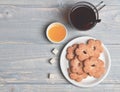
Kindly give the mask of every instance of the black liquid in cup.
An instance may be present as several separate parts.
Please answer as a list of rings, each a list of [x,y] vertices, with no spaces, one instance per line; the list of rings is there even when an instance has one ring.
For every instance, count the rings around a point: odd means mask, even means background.
[[[84,30],[82,31],[90,29],[96,25],[98,18],[98,13],[94,6],[93,7],[93,4],[91,8],[91,4],[87,3],[89,5],[78,5],[72,8],[69,14],[69,20],[72,25],[79,30]]]

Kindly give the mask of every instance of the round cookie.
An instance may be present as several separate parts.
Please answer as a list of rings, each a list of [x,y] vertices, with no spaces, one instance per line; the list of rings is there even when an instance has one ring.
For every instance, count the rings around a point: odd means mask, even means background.
[[[78,82],[82,81],[82,79],[85,79],[88,75],[86,73],[78,74],[74,73],[70,73],[69,75],[71,79],[72,79]]]
[[[79,61],[77,57],[76,57],[70,61],[70,69],[72,73],[82,74],[83,72],[83,62]]]
[[[84,63],[84,69],[83,67],[84,71],[85,72],[91,76],[96,77],[94,78],[98,78],[102,76],[105,72],[104,62],[101,60],[95,57],[90,57],[90,58],[85,60]]]
[[[84,61],[85,59],[89,58],[89,57],[91,53],[87,45],[83,43],[80,43],[78,47],[75,52],[78,57],[78,58],[80,61]]]
[[[78,44],[73,44],[73,45],[68,47],[67,50],[66,58],[69,60],[73,59],[75,56],[75,50],[78,46]]]
[[[91,54],[91,56],[98,57],[99,57],[101,52],[103,52],[103,49],[102,44],[100,40],[89,39],[87,42],[87,44],[90,50]]]

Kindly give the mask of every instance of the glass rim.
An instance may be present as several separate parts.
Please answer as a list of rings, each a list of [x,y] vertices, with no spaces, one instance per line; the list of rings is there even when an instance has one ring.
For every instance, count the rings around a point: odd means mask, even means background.
[[[80,29],[74,26],[71,21],[70,15],[74,8],[83,7],[81,6],[86,6],[90,8],[94,11],[96,20],[100,19],[99,18],[99,16],[97,8],[92,4],[88,2],[84,1],[82,1],[75,3],[70,9],[68,15],[68,20],[72,27],[76,28],[77,29],[83,31],[81,30],[86,31],[92,29],[97,23],[98,22],[94,22],[94,23],[90,28],[86,29]]]

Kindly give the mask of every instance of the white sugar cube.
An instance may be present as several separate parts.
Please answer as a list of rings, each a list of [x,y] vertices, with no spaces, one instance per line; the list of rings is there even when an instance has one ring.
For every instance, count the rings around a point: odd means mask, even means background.
[[[52,64],[55,63],[55,58],[52,58],[48,61]]]
[[[52,53],[56,55],[58,52],[58,51],[55,47],[52,51]]]
[[[54,79],[55,78],[55,74],[49,73],[48,78],[50,79]]]

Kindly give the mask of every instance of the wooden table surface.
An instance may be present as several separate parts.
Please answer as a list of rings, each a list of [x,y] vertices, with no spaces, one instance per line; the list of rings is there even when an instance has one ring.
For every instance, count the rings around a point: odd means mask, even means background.
[[[100,18],[102,19],[101,23],[97,24],[94,28],[89,31],[79,31],[71,27],[67,21],[66,14],[70,6],[81,0],[0,0],[0,92],[93,92],[97,91],[102,92],[120,92],[120,35],[120,0],[103,0],[106,5],[100,12],[99,10]],[[59,58],[60,52],[66,43],[72,39],[76,37],[82,36],[83,35],[88,35],[96,38],[101,40],[106,45],[110,52],[112,63],[109,75],[108,75],[104,81],[95,87],[87,88],[80,88],[73,85],[66,80],[63,76],[60,70],[59,65]],[[68,31],[68,35],[66,39],[63,43],[57,44],[53,44],[48,41],[45,35],[46,27],[51,23],[57,21],[63,23],[67,27]],[[55,79],[48,79],[48,73],[54,73],[58,77]],[[51,50],[56,47],[59,51],[58,55],[52,55]],[[56,60],[55,64],[52,65],[48,62],[50,58],[54,57]],[[86,0],[96,5],[101,1],[99,0]]]

